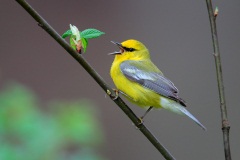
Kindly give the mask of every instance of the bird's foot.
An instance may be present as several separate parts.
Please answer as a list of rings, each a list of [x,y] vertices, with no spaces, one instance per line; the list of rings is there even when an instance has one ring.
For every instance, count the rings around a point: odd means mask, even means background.
[[[139,121],[139,122],[138,126],[142,125],[144,121],[142,116],[141,118],[140,116]]]
[[[137,123],[135,126],[137,130],[139,130],[141,126],[142,124],[143,126],[143,122],[144,122],[141,116],[139,119],[138,125]],[[133,125],[134,125],[134,124],[133,123]]]
[[[112,90],[115,92],[115,95],[112,95],[111,91],[107,90],[107,95],[109,95],[112,100],[115,101],[119,96],[119,90],[115,89]]]

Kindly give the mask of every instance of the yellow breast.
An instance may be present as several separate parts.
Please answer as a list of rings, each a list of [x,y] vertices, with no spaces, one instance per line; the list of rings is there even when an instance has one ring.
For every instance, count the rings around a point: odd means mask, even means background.
[[[133,103],[137,104],[138,106],[145,107],[149,106],[160,107],[159,102],[160,104],[160,95],[146,88],[135,82],[131,81],[124,76],[120,69],[120,67],[121,61],[118,61],[114,60],[110,72],[111,77],[118,90],[119,90],[125,93],[127,95],[124,95],[127,99]]]

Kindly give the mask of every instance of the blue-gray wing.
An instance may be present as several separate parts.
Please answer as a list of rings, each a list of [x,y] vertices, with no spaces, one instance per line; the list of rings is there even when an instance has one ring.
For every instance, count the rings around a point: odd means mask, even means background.
[[[178,90],[170,80],[165,77],[164,76],[151,61],[136,61],[128,60],[123,62],[122,62],[120,66],[121,71],[124,75],[124,76],[130,80],[140,84],[141,85],[163,96],[173,100],[183,105],[184,106],[186,106],[185,102],[179,97],[178,96]]]

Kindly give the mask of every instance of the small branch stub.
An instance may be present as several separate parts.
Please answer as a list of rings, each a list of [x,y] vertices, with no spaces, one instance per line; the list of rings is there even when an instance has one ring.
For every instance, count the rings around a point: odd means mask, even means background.
[[[228,121],[229,120],[223,120],[222,123],[222,129],[224,130],[225,129],[229,130],[230,129],[230,125]]]
[[[216,57],[217,57],[218,54],[217,53],[213,53],[213,56]]]
[[[218,11],[219,13],[218,7],[216,7],[214,13],[214,14],[215,19],[218,15]]]
[[[43,27],[43,23],[42,25],[39,21],[38,23],[38,26]]]

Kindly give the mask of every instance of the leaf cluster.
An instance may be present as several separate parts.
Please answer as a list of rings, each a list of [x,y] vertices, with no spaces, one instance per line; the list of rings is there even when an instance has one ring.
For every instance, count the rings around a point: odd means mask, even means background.
[[[86,49],[88,45],[88,40],[93,38],[97,38],[102,35],[105,34],[105,33],[99,30],[92,28],[88,28],[90,29],[86,29],[81,32],[79,31],[81,39],[82,45],[83,50],[84,48],[84,52],[86,52]],[[75,35],[73,35],[71,30],[67,30],[64,34],[63,32],[62,38],[66,38],[66,37],[70,36],[70,44],[76,51],[76,46],[73,40],[76,38]]]

